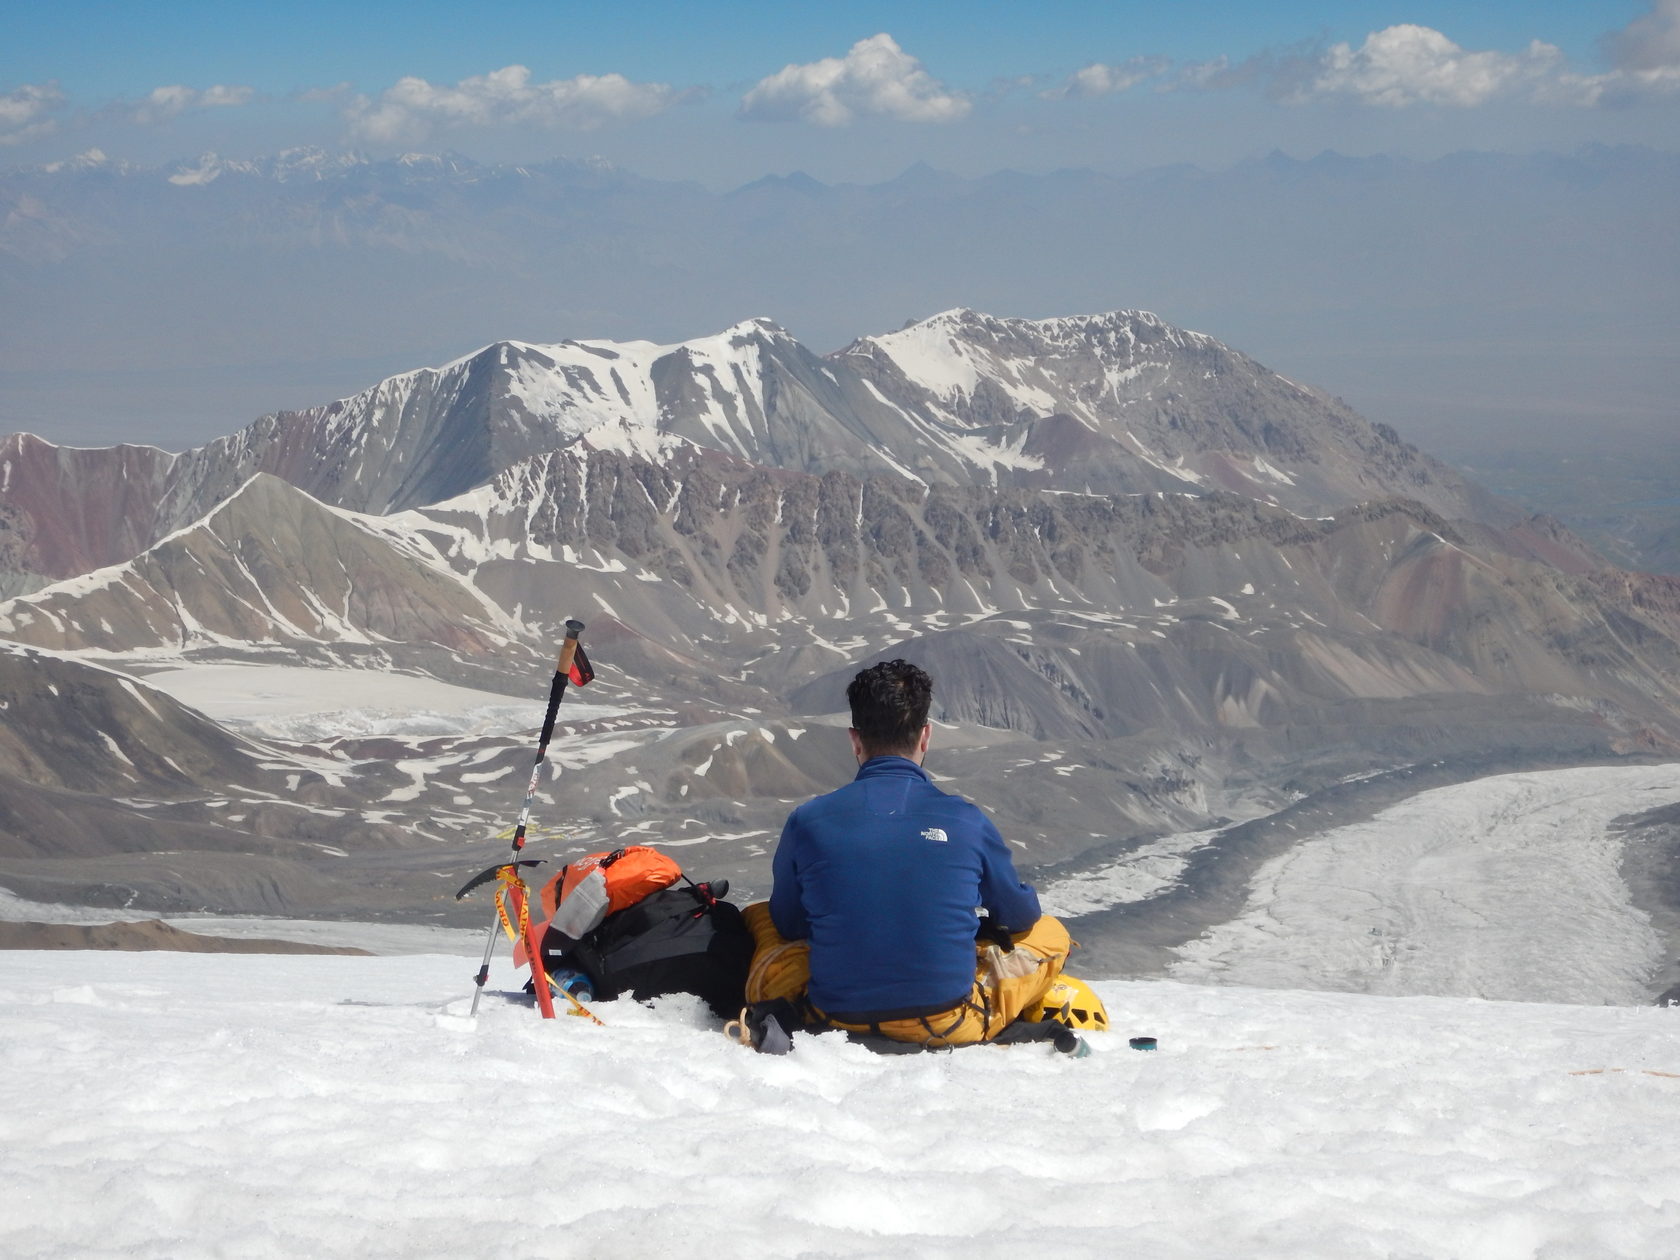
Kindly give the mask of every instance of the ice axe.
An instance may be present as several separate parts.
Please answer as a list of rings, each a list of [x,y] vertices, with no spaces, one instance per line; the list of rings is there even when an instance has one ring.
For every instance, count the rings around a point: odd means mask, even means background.
[[[538,860],[520,860],[532,807],[556,721],[568,683],[585,686],[594,676],[579,639],[586,626],[577,620],[568,620],[552,683],[537,751],[522,809],[513,835],[510,859],[479,873],[457,892],[457,901],[491,879],[499,880],[495,908],[480,969],[475,978],[475,991],[470,1014],[475,1015],[487,980],[498,926],[522,941],[531,967],[533,987],[543,1018],[554,1018],[552,998],[529,908],[530,895],[519,869],[540,864]]]

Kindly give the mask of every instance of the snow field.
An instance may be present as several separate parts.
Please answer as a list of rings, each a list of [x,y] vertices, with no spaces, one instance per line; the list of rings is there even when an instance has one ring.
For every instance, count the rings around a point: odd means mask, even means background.
[[[758,1057],[725,1040],[693,999],[600,1004],[605,1028],[491,999],[468,1018],[474,960],[436,955],[375,958],[16,952],[0,957],[0,1247],[6,1257],[393,1256],[902,1256],[1399,1257],[1669,1257],[1680,1253],[1680,1074],[1680,1009],[1559,1006],[1190,986],[1171,982],[1098,982],[1116,1026],[1077,1061],[1036,1046],[882,1058],[833,1037],[802,1037],[787,1058]],[[1129,1051],[1132,1033],[1157,1035],[1159,1052]],[[515,979],[504,954],[491,987]]]
[[[221,663],[192,664],[147,674],[143,681],[225,725],[257,735],[296,742],[369,735],[424,736],[508,735],[541,727],[546,699],[546,679],[539,694],[528,700],[446,683],[426,677],[377,670]],[[623,708],[576,701],[575,697],[564,706],[568,721],[596,720],[623,714]]]

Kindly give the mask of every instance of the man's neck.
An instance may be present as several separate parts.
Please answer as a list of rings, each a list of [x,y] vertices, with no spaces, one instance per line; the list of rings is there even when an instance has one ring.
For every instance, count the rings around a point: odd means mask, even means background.
[[[870,749],[865,744],[855,728],[848,729],[857,762],[860,766],[877,757],[888,756],[901,757],[918,765],[922,765],[930,745],[931,735],[931,725],[924,725],[916,741],[909,748],[886,751]]]
[[[907,760],[921,766],[923,759],[923,755],[914,751],[897,750],[888,752],[868,752],[859,754],[858,761],[860,766],[874,760],[885,758],[897,758]]]

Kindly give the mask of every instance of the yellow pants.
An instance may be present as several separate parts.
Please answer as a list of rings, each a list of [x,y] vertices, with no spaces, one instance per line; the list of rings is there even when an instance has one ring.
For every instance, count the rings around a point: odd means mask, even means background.
[[[1024,1010],[1040,998],[1060,974],[1072,947],[1068,931],[1058,919],[1043,915],[1031,929],[1012,937],[1013,950],[1005,951],[990,943],[977,946],[976,980],[970,997],[947,1012],[868,1025],[845,1024],[828,1018],[827,1025],[849,1031],[876,1032],[897,1041],[962,1045],[993,1039]],[[783,939],[771,920],[767,901],[747,905],[743,916],[755,939],[755,951],[745,990],[748,1003],[783,998],[795,1001],[803,997],[810,979],[808,942]]]

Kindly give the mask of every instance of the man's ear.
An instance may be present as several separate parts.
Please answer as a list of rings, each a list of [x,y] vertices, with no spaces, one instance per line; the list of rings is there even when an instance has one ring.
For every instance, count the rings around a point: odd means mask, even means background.
[[[929,748],[932,730],[931,723],[925,724],[921,732],[918,745],[918,754],[924,757]]]
[[[855,758],[861,765],[865,759],[865,751],[863,742],[856,728],[847,728]]]

